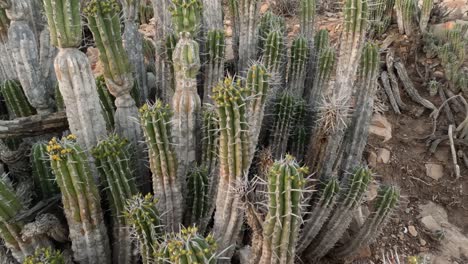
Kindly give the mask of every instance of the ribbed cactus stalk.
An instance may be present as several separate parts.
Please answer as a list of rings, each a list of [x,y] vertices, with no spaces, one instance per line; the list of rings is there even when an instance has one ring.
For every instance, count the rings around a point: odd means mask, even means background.
[[[190,35],[195,36],[197,32],[200,28],[202,17],[202,0],[172,0],[173,5],[170,11],[172,16],[173,24],[175,32],[179,33],[184,32],[190,33]]]
[[[438,93],[440,85],[440,83],[435,80],[431,80],[427,85],[428,93],[429,91],[430,96],[436,96]]]
[[[305,148],[307,144],[307,135],[308,131],[306,121],[306,117],[308,114],[308,110],[305,101],[301,99],[296,101],[296,106],[294,120],[295,124],[293,129],[292,134],[288,142],[289,147],[289,151],[298,161],[302,161],[305,153]]]
[[[223,30],[215,29],[207,32],[206,51],[206,60],[207,64],[205,65],[204,74],[205,75],[204,82],[204,94],[203,103],[211,103],[212,88],[224,77],[225,45],[225,35]]]
[[[259,138],[260,133],[265,111],[265,106],[269,91],[270,76],[266,68],[262,64],[258,63],[254,63],[249,69],[247,73],[246,83],[245,88],[250,93],[246,96],[250,97],[248,104],[248,113],[249,127],[251,143],[252,148],[250,153],[253,158]]]
[[[381,187],[378,193],[378,198],[374,210],[364,223],[358,233],[352,237],[350,242],[335,250],[333,255],[339,258],[342,258],[350,255],[354,253],[364,246],[368,245],[374,241],[380,233],[380,232],[398,204],[400,196],[400,190],[392,185],[387,187]]]
[[[202,135],[201,142],[202,146],[201,151],[202,151],[201,164],[207,169],[209,174],[212,175],[217,166],[218,162],[219,131],[218,117],[215,108],[211,105],[205,105],[202,110],[203,114]]]
[[[193,264],[198,264],[202,263],[209,264],[213,264],[217,263],[216,254],[217,248],[217,244],[213,236],[209,235],[205,238],[198,234],[198,229],[195,227],[189,227],[180,231],[179,233],[171,234],[167,237],[165,241],[161,243],[160,248],[156,255],[157,259],[156,263]]]
[[[302,221],[302,201],[304,188],[306,181],[303,174],[307,173],[307,169],[298,167],[299,166],[292,156],[286,156],[283,160],[276,162],[271,168],[268,177],[268,191],[269,195],[268,212],[266,219],[263,225],[263,242],[262,255],[259,263],[263,264],[276,263],[291,264],[295,263],[296,253],[296,245],[298,238],[299,231]]]
[[[172,120],[172,124],[175,147],[178,164],[178,177],[183,184],[187,175],[191,168],[196,164],[197,158],[196,154],[199,141],[199,135],[201,112],[201,101],[197,91],[197,81],[196,77],[200,68],[199,47],[197,42],[193,40],[189,32],[184,32],[179,36],[181,37],[174,51],[173,59],[176,88],[172,102],[173,115]]]
[[[11,119],[30,116],[35,114],[35,110],[29,103],[24,93],[20,83],[14,80],[6,80],[1,87],[1,93],[3,96],[10,118]]]
[[[211,198],[209,195],[210,187],[208,175],[208,171],[202,167],[199,167],[192,169],[188,176],[187,183],[187,191],[188,193],[187,198],[186,225],[189,226],[193,224],[197,226],[205,226],[207,221],[208,221],[207,217],[212,217],[209,214],[210,210]]]
[[[343,156],[341,168],[344,172],[350,171],[360,164],[361,159],[368,140],[368,133],[371,120],[374,109],[374,100],[377,89],[377,79],[379,74],[380,66],[379,68],[380,60],[379,47],[375,44],[371,43],[367,43],[363,50],[357,83],[358,89],[355,95],[355,108],[351,118],[351,122],[344,140]]]
[[[36,188],[36,193],[38,196],[38,198],[43,200],[54,196],[60,193],[60,191],[56,183],[55,177],[52,172],[51,165],[49,157],[47,150],[47,144],[42,142],[38,142],[33,145],[31,151],[32,175],[34,180],[34,184]]]
[[[275,31],[280,32],[284,35],[286,30],[286,26],[284,18],[276,15],[272,11],[267,11],[261,18],[259,24],[258,49],[261,54],[266,50],[268,46],[268,42],[267,40],[270,33]]]
[[[32,15],[31,1],[25,0],[17,0],[8,2],[6,6],[6,13],[11,22],[8,31],[8,40],[11,53],[15,62],[16,70],[19,80],[31,105],[40,113],[49,113],[53,111],[53,102],[50,98],[54,91],[49,91],[46,85],[46,80],[49,75],[49,71],[51,70],[49,62],[56,53],[50,49],[50,37],[40,37],[41,42],[36,37],[30,25],[29,20]],[[43,33],[47,36],[49,33],[47,27]]]
[[[124,214],[125,219],[131,224],[137,240],[139,244],[139,252],[142,257],[143,264],[150,264],[154,263],[154,258],[157,252],[158,240],[160,236],[161,226],[159,215],[159,213],[156,208],[157,201],[150,193],[143,197],[140,193],[127,201]]]
[[[368,186],[372,180],[372,174],[370,170],[363,168],[359,168],[345,181],[342,182],[343,188],[341,188],[338,199],[338,204],[333,214],[317,236],[304,252],[307,259],[310,260],[319,260],[324,256],[334,247],[336,243],[342,236],[349,226],[353,217],[353,211],[360,205]]]
[[[105,140],[100,142],[92,151],[96,164],[98,170],[103,180],[103,185],[105,187],[112,215],[113,247],[113,263],[136,263],[138,258],[134,253],[135,248],[129,227],[130,225],[124,217],[126,201],[138,193],[138,190],[132,169],[131,148],[128,141],[116,135],[111,135]]]
[[[243,181],[250,166],[251,162],[251,154],[250,135],[248,125],[248,116],[245,98],[241,94],[243,90],[238,81],[237,83],[229,76],[215,88],[213,99],[215,101],[219,118],[220,134],[219,159],[219,181],[218,192],[216,200],[216,209],[214,225],[214,234],[223,252],[222,256],[230,258],[234,251],[237,238],[242,226],[244,210],[242,206],[241,198],[243,195]]]
[[[233,30],[235,35],[233,38],[233,47],[235,55],[238,55],[238,62],[237,66],[238,72],[240,72],[247,69],[249,62],[256,59],[256,53],[258,37],[258,30],[257,26],[259,18],[259,10],[261,1],[257,0],[230,0],[230,7],[233,19]]]
[[[109,242],[101,208],[99,192],[98,188],[91,173],[87,155],[75,141],[76,137],[74,135],[70,135],[60,141],[54,138],[49,142],[48,149],[51,161],[51,166],[55,175],[62,194],[62,202],[69,228],[69,236],[72,242],[72,249],[74,253],[74,260],[81,263],[111,263]]]
[[[27,257],[23,262],[23,264],[42,264],[40,263],[47,264],[65,264],[67,263],[65,257],[64,257],[62,252],[53,249],[49,247],[49,248],[37,248],[33,255]]]
[[[138,101],[138,105],[144,104],[149,98],[149,92],[147,82],[147,73],[144,61],[143,50],[143,35],[138,31],[139,27],[139,18],[141,7],[145,5],[143,0],[120,0],[124,15],[124,30],[122,37],[123,44],[128,56],[132,71],[140,97],[134,99]]]
[[[172,61],[168,56],[168,52],[166,48],[166,44],[169,37],[173,32],[172,27],[172,22],[171,13],[169,10],[172,5],[172,0],[151,0],[153,7],[157,24],[155,37],[156,43],[156,53],[155,62],[156,82],[157,92],[165,103],[170,103],[175,89],[175,86],[173,82],[173,70]]]
[[[162,221],[166,226],[169,231],[174,230],[178,230],[182,220],[184,207],[183,205],[182,182],[177,173],[177,167],[178,165],[171,134],[171,115],[170,108],[158,99],[153,106],[145,105],[140,109],[140,119],[148,148],[150,165],[153,176],[152,180],[155,197],[158,201],[157,206],[162,215]]]
[[[276,159],[280,159],[287,149],[288,140],[291,134],[291,131],[295,123],[294,118],[295,117],[296,103],[295,105],[296,98],[287,92],[284,92],[276,106],[275,115],[275,119],[272,131],[270,144],[272,148],[273,156]]]
[[[449,86],[452,91],[458,92],[460,88],[466,89],[466,86],[462,86],[463,82],[464,74],[462,70],[463,63],[465,62],[466,54],[466,48],[468,45],[468,40],[463,36],[466,31],[467,26],[455,25],[455,27],[447,31],[446,35],[447,41],[440,44],[438,50],[438,56],[441,60],[441,63],[444,68],[446,77],[445,77],[449,82]]]
[[[392,11],[395,0],[390,0],[386,1],[382,0],[375,0],[370,3],[369,8],[369,34],[374,37],[379,37],[387,28],[389,23],[388,19],[392,20],[391,19],[392,12],[388,12],[389,7]]]
[[[99,56],[104,69],[104,75],[107,87],[112,95],[116,98],[115,103],[117,109],[114,116],[115,122],[115,127],[118,134],[127,138],[136,145],[140,139],[141,135],[141,131],[140,127],[135,121],[138,117],[138,111],[135,101],[130,94],[134,84],[134,80],[130,63],[129,58],[123,46],[123,42],[121,34],[119,13],[121,9],[115,0],[101,0],[103,1],[92,0],[87,5],[84,11],[87,16],[89,26],[93,34],[99,52]]]
[[[411,35],[414,30],[415,24],[414,26],[414,21],[416,16],[417,2],[414,0],[395,0],[395,4],[397,17],[397,21],[400,34],[405,34],[409,36]]]
[[[96,85],[102,110],[103,115],[106,123],[106,127],[108,131],[112,131],[114,127],[115,122],[114,121],[114,114],[116,110],[115,103],[115,97],[110,94],[106,86],[104,76],[100,76],[96,78]]]
[[[65,105],[63,97],[61,94],[59,87],[59,86],[58,82],[55,86],[54,98],[56,105],[57,111],[65,111]]]
[[[76,48],[81,44],[81,32],[82,34],[80,11],[80,2],[72,0],[45,0],[44,5],[51,34],[51,40],[54,45],[60,49],[54,63],[60,91],[66,107],[67,117],[71,132],[77,136],[79,144],[84,147],[90,149],[95,146],[99,139],[103,138],[106,133],[106,127],[100,104],[95,81],[89,62],[85,54]]]
[[[301,0],[300,4],[300,8],[301,30],[302,35],[308,39],[312,39],[314,37],[315,27],[315,18],[317,9],[317,5],[316,0]]]
[[[300,255],[310,245],[314,238],[315,238],[330,215],[336,203],[337,195],[339,191],[339,183],[336,177],[332,177],[323,182],[318,184],[318,195],[311,198],[314,200],[310,211],[309,216],[305,221],[305,223],[302,229],[300,237],[298,244],[297,251]]]
[[[34,254],[36,248],[51,246],[51,242],[44,236],[36,237],[25,240],[23,240],[21,232],[25,224],[19,221],[12,221],[19,212],[24,209],[21,199],[14,191],[10,181],[4,174],[0,180],[0,236],[4,241],[6,246],[11,252],[13,256],[18,262],[22,262],[27,256]]]
[[[274,79],[281,79],[282,65],[283,64],[285,41],[283,32],[279,30],[275,30],[268,33],[265,40],[265,45],[262,57],[262,61],[265,66],[272,74]]]
[[[288,86],[289,91],[296,96],[301,97],[304,92],[304,85],[306,74],[307,65],[309,53],[309,48],[308,43],[306,38],[299,36],[293,42],[290,50],[288,70],[286,78],[286,82]]]
[[[315,76],[312,88],[309,94],[309,101],[312,109],[317,110],[317,106],[319,105],[321,99],[325,96],[325,92],[329,87],[330,77],[335,65],[335,50],[328,45],[320,48],[316,46],[317,53],[317,60],[315,63],[316,68],[315,71]],[[327,32],[328,37],[328,31],[324,30]]]
[[[10,25],[10,21],[6,13],[4,8],[0,8],[0,67],[0,77],[2,81],[4,80],[17,79],[17,76],[15,67],[15,63],[11,54],[10,49],[8,42],[8,30]]]

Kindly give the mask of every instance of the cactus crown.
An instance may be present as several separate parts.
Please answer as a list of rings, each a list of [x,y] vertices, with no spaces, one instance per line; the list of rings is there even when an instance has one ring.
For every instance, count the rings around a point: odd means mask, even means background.
[[[82,33],[80,11],[80,1],[72,0],[44,0],[44,7],[47,18],[50,31],[51,40],[54,45],[61,48],[66,48],[77,47],[81,43]]]
[[[358,205],[361,201],[361,199],[367,188],[372,179],[372,173],[369,169],[365,168],[358,168],[348,181],[347,191],[346,192],[343,203],[344,205],[352,208]]]
[[[202,2],[199,0],[172,0],[173,5],[170,10],[175,28],[176,32],[180,33],[183,32],[187,32],[191,34],[191,35],[195,35],[201,22]]]
[[[379,67],[379,56],[378,47],[376,44],[372,43],[366,43],[361,58],[361,74],[365,76],[375,74]]]
[[[57,250],[54,250],[50,248],[41,248],[36,250],[34,254],[34,255],[28,257],[24,260],[23,264],[65,264],[65,260],[61,252]]]
[[[376,204],[376,209],[377,207],[376,213],[380,216],[384,216],[388,214],[398,203],[400,196],[400,191],[397,187],[393,186],[385,186],[379,189],[378,198]]]
[[[93,16],[108,14],[114,15],[119,13],[121,10],[120,5],[114,0],[90,0],[84,10],[84,13],[88,16]]]
[[[126,138],[123,138],[115,134],[111,134],[107,140],[99,142],[99,144],[94,148],[91,151],[94,157],[98,159],[102,159],[111,156],[117,156],[121,154],[126,146],[128,146],[129,142]]]
[[[339,191],[340,189],[338,180],[336,177],[332,177],[325,182],[323,184],[323,188],[321,189],[320,198],[319,202],[322,207],[327,207],[332,204],[333,199]]]

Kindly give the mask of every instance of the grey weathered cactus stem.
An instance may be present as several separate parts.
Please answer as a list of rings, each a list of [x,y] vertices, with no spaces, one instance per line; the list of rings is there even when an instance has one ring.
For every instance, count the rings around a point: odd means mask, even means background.
[[[143,39],[142,34],[138,31],[139,27],[139,16],[140,6],[142,5],[141,0],[119,0],[123,7],[124,17],[124,31],[122,36],[123,44],[128,55],[133,75],[136,81],[137,88],[140,92],[139,102],[142,104],[149,99],[149,92],[147,82],[147,72],[145,66],[143,52]]]
[[[53,111],[53,100],[51,100],[52,91],[48,91],[46,85],[46,79],[51,68],[49,62],[54,54],[50,49],[49,38],[47,39],[48,29],[44,29],[45,37],[39,38],[42,42],[38,44],[38,40],[30,26],[29,21],[31,14],[30,2],[27,0],[16,0],[10,2],[6,10],[7,15],[11,21],[8,31],[8,40],[10,49],[16,65],[16,72],[28,99],[32,106],[40,113],[49,113]]]
[[[74,135],[70,135],[59,141],[54,138],[49,142],[48,148],[51,160],[51,165],[62,193],[62,200],[65,213],[70,232],[69,236],[72,242],[72,249],[74,253],[74,260],[81,263],[90,264],[94,264],[111,263],[110,250],[109,241],[101,207],[98,187],[91,173],[87,155],[75,141],[76,137]]]
[[[66,108],[67,116],[71,132],[77,136],[80,145],[89,149],[95,146],[99,139],[103,138],[106,134],[106,126],[99,101],[96,85],[90,64],[85,54],[77,49],[81,41],[81,27],[80,6],[79,2],[72,0],[60,1],[66,8],[59,7],[59,0],[45,0],[44,5],[51,34],[51,40],[53,44],[59,48],[59,52],[55,60],[54,64],[60,91],[62,95]]]
[[[19,197],[14,191],[10,181],[5,175],[2,175],[0,179],[0,208],[2,209],[0,213],[0,236],[4,241],[6,246],[11,252],[14,257],[18,262],[22,262],[28,255],[34,254],[35,249],[41,247],[46,247],[51,246],[51,242],[47,238],[43,236],[25,240],[22,239],[21,232],[24,226],[24,223],[17,221],[12,221],[18,212],[24,208]]]
[[[178,230],[182,221],[183,213],[184,209],[182,189],[182,182],[177,173],[177,160],[174,149],[171,133],[171,126],[170,122],[172,113],[171,113],[168,105],[164,105],[163,101],[157,100],[154,105],[150,106],[146,103],[140,110],[140,118],[148,148],[150,165],[153,176],[152,182],[154,195],[160,201],[157,203],[158,209],[162,215],[162,221],[168,231],[173,231]]]
[[[241,198],[243,195],[243,181],[250,166],[251,160],[251,149],[248,125],[246,103],[245,99],[241,94],[243,90],[231,77],[228,77],[215,88],[213,98],[216,104],[219,118],[220,129],[219,166],[219,175],[220,179],[216,201],[216,208],[214,227],[214,234],[219,243],[221,249],[225,249],[222,256],[230,258],[234,252],[237,238],[242,226],[244,210]]]
[[[8,29],[10,25],[10,21],[7,16],[4,8],[0,8],[0,66],[0,76],[1,80],[6,80],[17,79],[17,76],[15,67],[15,63],[13,60],[10,49],[8,41]]]
[[[106,0],[100,1],[92,0],[87,5],[84,11],[87,16],[89,26],[92,32],[97,46],[99,50],[99,56],[104,68],[104,75],[109,92],[116,98],[115,103],[117,109],[114,116],[115,120],[115,127],[118,134],[130,140],[136,146],[141,138],[141,129],[136,120],[138,120],[138,109],[134,100],[130,94],[134,84],[129,57],[125,51],[123,45],[120,26],[119,7],[115,0]]]

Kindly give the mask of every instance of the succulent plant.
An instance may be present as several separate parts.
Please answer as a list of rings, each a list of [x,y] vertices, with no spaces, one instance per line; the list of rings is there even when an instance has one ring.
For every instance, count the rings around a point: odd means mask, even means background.
[[[194,168],[189,174],[187,180],[187,188],[188,192],[187,199],[186,223],[188,223],[187,226],[194,224],[197,226],[204,226],[206,221],[209,216],[211,204],[210,197],[210,185],[208,171],[203,167],[201,168]]]
[[[23,264],[63,264],[67,263],[64,256],[63,256],[62,252],[53,249],[49,247],[50,248],[38,248],[34,253],[34,255],[28,256],[23,262]]]
[[[50,198],[60,193],[60,191],[57,185],[54,174],[53,175],[49,156],[47,150],[47,144],[42,142],[38,142],[32,146],[31,154],[32,172],[35,188],[36,186],[36,193],[40,199]]]
[[[1,93],[5,101],[7,109],[11,119],[15,118],[24,117],[30,116],[35,114],[35,110],[29,103],[24,93],[20,83],[14,80],[6,80],[1,87]]]

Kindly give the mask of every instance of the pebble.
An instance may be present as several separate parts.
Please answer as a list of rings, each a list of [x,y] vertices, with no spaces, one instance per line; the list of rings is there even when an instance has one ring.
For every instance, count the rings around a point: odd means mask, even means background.
[[[426,175],[431,178],[435,180],[438,180],[444,176],[444,170],[442,165],[433,163],[427,163],[429,164],[425,164],[426,170]]]
[[[420,239],[420,242],[421,246],[425,246],[427,243],[424,239]]]
[[[417,232],[415,227],[411,225],[411,226],[408,227],[408,230],[410,234],[414,237],[416,237],[418,234],[418,232]]]

